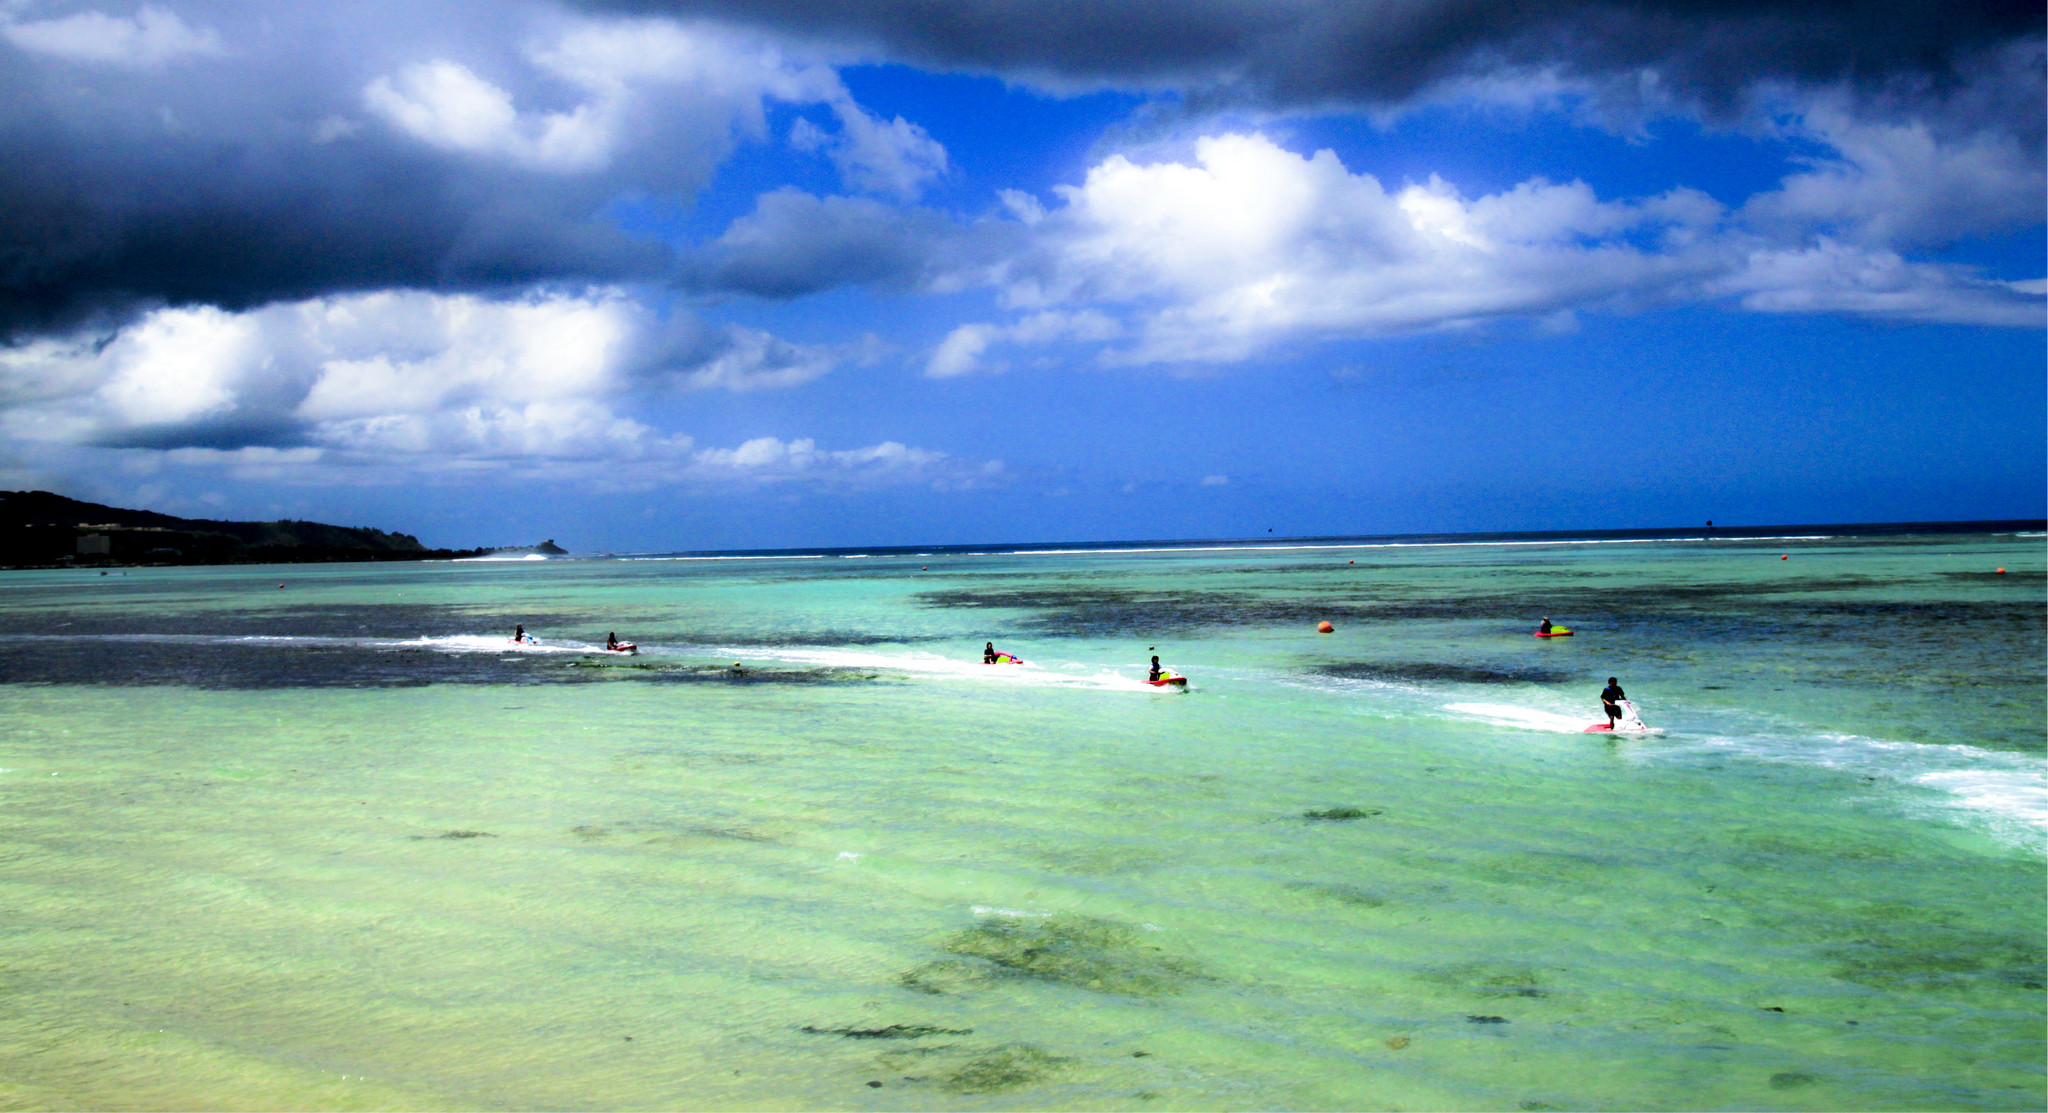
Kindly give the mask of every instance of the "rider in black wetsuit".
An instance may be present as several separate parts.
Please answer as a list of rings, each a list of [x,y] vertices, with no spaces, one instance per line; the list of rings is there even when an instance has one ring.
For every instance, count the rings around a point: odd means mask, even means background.
[[[1150,658],[1150,666],[1147,678],[1149,682],[1158,682],[1162,677],[1162,670],[1158,656],[1155,655]]]
[[[1625,692],[1618,684],[1618,678],[1609,677],[1605,688],[1600,695],[1604,710],[1608,717],[1609,730],[1613,729],[1615,722],[1625,714],[1619,703],[1626,698]]]

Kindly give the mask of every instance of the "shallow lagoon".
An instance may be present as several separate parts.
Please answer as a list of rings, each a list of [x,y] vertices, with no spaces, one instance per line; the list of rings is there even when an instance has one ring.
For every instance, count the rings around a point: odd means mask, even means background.
[[[29,1107],[1618,1108],[2042,1108],[2046,610],[2038,535],[1710,543],[1327,548],[725,561],[674,560],[19,573],[0,576],[1,940],[0,1103]],[[1618,674],[1660,737],[1585,736],[1605,676]],[[1167,695],[1138,683],[1153,645],[1195,690]],[[645,647],[635,659],[592,653],[609,629]],[[1568,642],[1527,636],[1545,613],[1581,632]],[[986,638],[1030,664],[975,664]],[[503,640],[514,621],[542,637],[529,651]]]

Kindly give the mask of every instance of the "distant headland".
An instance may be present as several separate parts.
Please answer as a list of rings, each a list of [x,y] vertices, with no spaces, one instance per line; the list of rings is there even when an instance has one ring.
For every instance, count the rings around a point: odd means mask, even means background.
[[[455,550],[428,548],[412,535],[361,527],[346,527],[296,520],[257,522],[190,519],[75,500],[46,491],[0,492],[0,568],[129,565],[179,565],[407,561],[529,555],[553,556],[567,553],[551,540],[534,545]]]

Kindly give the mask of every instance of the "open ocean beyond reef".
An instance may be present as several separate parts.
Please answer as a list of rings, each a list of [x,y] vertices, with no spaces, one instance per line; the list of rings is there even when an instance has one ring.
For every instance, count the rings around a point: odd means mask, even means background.
[[[8,1108],[1635,1109],[2043,1109],[2044,933],[2048,933],[2048,548],[2037,531],[1999,533],[1526,543],[1323,544],[153,569],[0,572],[0,1105]],[[1586,735],[1612,674],[1661,735]],[[1150,647],[1193,682],[1183,695],[1141,683]],[[636,658],[597,653],[609,630],[642,646]],[[981,666],[984,640],[1028,663]],[[1578,636],[1531,638],[1546,614]]]

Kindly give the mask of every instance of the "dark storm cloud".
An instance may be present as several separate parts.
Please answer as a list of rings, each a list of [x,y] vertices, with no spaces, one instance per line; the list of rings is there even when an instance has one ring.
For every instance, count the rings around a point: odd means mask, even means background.
[[[794,298],[843,285],[868,283],[901,288],[925,285],[971,268],[975,258],[986,258],[1008,246],[1016,226],[991,224],[972,230],[930,210],[890,206],[866,198],[818,197],[788,187],[759,196],[753,212],[735,221],[717,240],[688,260],[683,267],[684,281],[693,288],[735,292],[770,298]]]
[[[544,0],[245,4],[216,0],[105,7],[56,1],[0,8],[0,343],[162,304],[244,308],[281,300],[377,289],[477,290],[669,278],[689,288],[788,298],[851,282],[924,289],[961,281],[1008,248],[1013,229],[971,226],[929,211],[786,192],[771,194],[713,245],[680,261],[667,246],[621,232],[609,209],[620,197],[692,198],[742,134],[759,132],[763,96],[821,103],[832,96],[795,62],[771,75],[742,73],[772,52],[734,37],[744,25],[829,57],[877,56],[1070,87],[1101,85],[1184,90],[1189,103],[1394,105],[1460,79],[1555,71],[1613,102],[1670,98],[1727,106],[1762,80],[1853,81],[1882,116],[1922,113],[1933,103],[2038,148],[2042,98],[2039,5],[1721,2],[1558,3],[1067,0],[582,0],[566,8]],[[729,29],[697,24],[709,63],[687,75],[649,75],[648,49],[563,57],[562,40],[592,16],[657,15],[723,20]],[[403,125],[406,68],[444,61],[504,102],[513,122],[480,139],[473,112]],[[550,145],[552,122],[581,126],[602,118],[589,152]],[[128,31],[86,43],[73,19]],[[856,169],[881,156],[847,148],[838,155]],[[369,92],[394,81],[380,117]]]
[[[286,143],[265,147],[220,140],[116,136],[109,140],[155,156],[123,165],[9,128],[0,137],[8,156],[0,168],[0,326],[6,333],[70,324],[95,313],[155,302],[215,304],[229,309],[332,292],[391,287],[471,289],[565,278],[614,279],[653,275],[665,268],[666,249],[630,240],[590,214],[603,198],[532,188],[371,143],[337,152]]]
[[[206,303],[236,309],[281,299],[377,288],[478,289],[550,281],[617,280],[660,275],[673,264],[667,248],[621,234],[604,209],[622,190],[690,195],[730,146],[731,115],[692,109],[622,118],[617,129],[631,138],[607,164],[589,172],[567,172],[421,141],[366,109],[367,84],[411,64],[450,58],[509,94],[520,110],[571,111],[591,94],[537,69],[528,54],[568,21],[552,7],[529,5],[236,5],[179,4],[175,15],[188,39],[203,32],[214,48],[154,55],[114,37],[97,53],[29,33],[93,9],[44,5],[0,11],[0,260],[0,338],[64,327],[148,304]],[[130,10],[116,7],[105,14],[126,21]]]
[[[915,64],[983,71],[1053,84],[1173,87],[1226,94],[1283,108],[1327,104],[1394,105],[1440,82],[1504,67],[1555,68],[1566,75],[1597,79],[1647,68],[1657,70],[1667,90],[1725,107],[1756,81],[1942,84],[1954,80],[1979,52],[2012,39],[2040,36],[2044,20],[2039,3],[2005,0],[1951,5],[1860,0],[1651,0],[1626,3],[1538,0],[1509,4],[1488,0],[1198,0],[1186,3],[1116,0],[579,0],[589,9],[719,17],[836,39]]]

